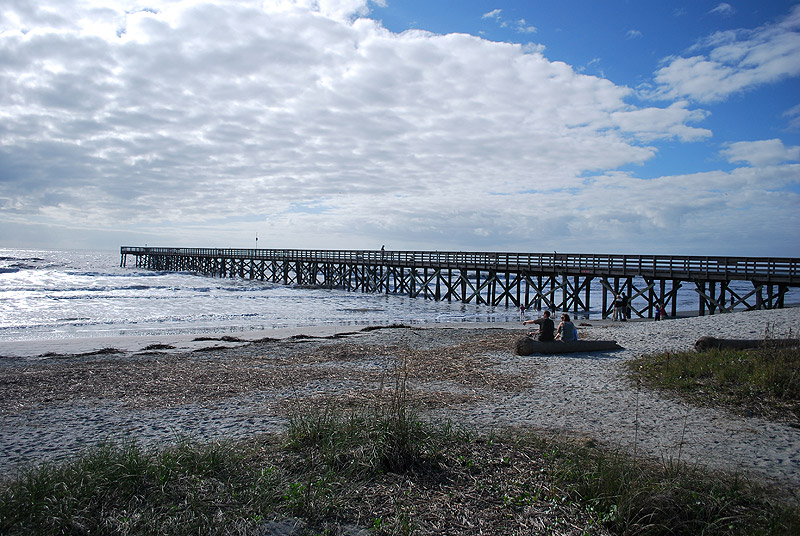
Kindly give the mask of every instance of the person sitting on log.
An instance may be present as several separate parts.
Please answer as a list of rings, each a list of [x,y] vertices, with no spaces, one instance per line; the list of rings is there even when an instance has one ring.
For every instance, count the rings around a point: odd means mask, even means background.
[[[534,320],[527,320],[523,322],[523,326],[531,323],[539,325],[537,340],[543,342],[552,341],[555,339],[554,334],[555,328],[554,323],[550,317],[550,312],[545,310],[542,317]],[[528,335],[532,337],[537,334],[533,332]]]
[[[568,314],[564,313],[561,317],[561,322],[557,329],[557,334],[556,338],[562,341],[573,341],[577,340],[577,331],[573,321],[572,323]]]

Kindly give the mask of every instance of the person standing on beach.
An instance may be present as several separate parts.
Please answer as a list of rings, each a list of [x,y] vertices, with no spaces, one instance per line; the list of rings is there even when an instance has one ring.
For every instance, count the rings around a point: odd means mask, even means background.
[[[624,314],[622,297],[619,293],[615,295],[614,308],[612,318],[613,322],[614,321],[620,320]]]
[[[627,296],[623,293],[621,296],[621,320],[626,322],[629,317],[630,319],[630,311],[629,300]]]
[[[523,326],[531,323],[539,325],[537,340],[541,342],[553,341],[555,339],[554,334],[555,328],[553,320],[550,317],[550,311],[545,310],[542,317],[534,320],[527,320],[523,322]]]

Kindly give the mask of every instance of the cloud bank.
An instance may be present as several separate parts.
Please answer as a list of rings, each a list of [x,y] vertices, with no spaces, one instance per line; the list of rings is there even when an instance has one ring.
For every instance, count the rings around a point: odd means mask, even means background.
[[[747,91],[761,85],[800,75],[800,5],[794,7],[789,15],[777,24],[769,24],[755,29],[718,32],[698,43],[690,52],[705,52],[687,57],[675,56],[666,59],[663,66],[655,73],[655,81],[659,88],[651,96],[669,99],[688,98],[700,102],[713,102],[722,100],[733,94]],[[728,4],[721,4],[713,11],[724,13],[731,9]]]
[[[709,55],[671,59],[655,76],[666,105],[633,105],[634,91],[601,78],[579,74],[567,64],[548,60],[540,48],[494,42],[463,34],[438,35],[422,31],[391,32],[369,17],[368,3],[358,0],[201,1],[175,0],[130,6],[127,2],[81,2],[67,12],[59,2],[12,3],[0,8],[0,226],[26,241],[45,231],[61,238],[183,246],[250,246],[257,231],[262,247],[400,248],[665,253],[713,253],[713,249],[764,253],[762,236],[797,223],[797,150],[773,144],[726,147],[724,157],[748,165],[732,170],[646,180],[621,170],[646,163],[658,153],[657,142],[696,143],[713,135],[699,124],[707,113],[693,105],[783,76],[795,76],[796,10],[783,26],[711,37]],[[708,81],[696,73],[701,63],[711,63]],[[731,247],[724,239],[736,236],[739,246]],[[747,83],[734,75],[748,72]],[[781,42],[780,51],[764,45]],[[731,80],[714,89],[713,81]]]

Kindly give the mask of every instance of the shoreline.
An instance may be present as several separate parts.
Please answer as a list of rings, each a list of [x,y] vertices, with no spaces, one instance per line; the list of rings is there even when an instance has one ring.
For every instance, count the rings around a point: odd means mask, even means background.
[[[146,351],[148,347],[167,345],[173,348],[160,348],[169,353],[183,353],[205,348],[212,344],[231,349],[270,339],[283,340],[300,337],[317,338],[334,338],[377,329],[388,329],[394,325],[366,324],[361,325],[345,324],[327,324],[320,325],[265,329],[219,335],[182,333],[146,335],[125,335],[22,340],[16,341],[4,341],[0,347],[0,367],[4,358],[42,359],[85,356],[101,353],[105,350],[114,349],[120,353],[133,354]],[[513,329],[522,329],[521,322],[492,322],[424,323],[402,324],[412,329],[460,328],[467,329],[486,329],[490,328]]]
[[[133,354],[147,351],[148,347],[159,346],[163,350],[172,353],[190,352],[205,348],[212,344],[227,348],[236,348],[266,339],[285,339],[301,336],[316,338],[333,338],[372,329],[384,329],[394,324],[326,324],[266,329],[219,334],[197,333],[170,333],[74,337],[31,339],[0,342],[0,367],[7,359],[46,359],[84,356],[105,353]],[[520,321],[440,322],[426,322],[403,324],[415,329],[487,329],[526,330]],[[626,323],[613,321],[609,319],[587,319],[568,311],[577,327],[595,327],[634,324],[642,322],[655,322],[649,318],[632,318]],[[706,318],[689,312],[668,318],[664,322],[692,318]],[[537,318],[539,312],[534,310],[533,314],[526,314],[525,319]],[[706,316],[711,317],[750,311],[737,311]]]
[[[139,441],[144,444],[170,443],[180,437],[202,439],[247,437],[284,430],[289,410],[299,406],[316,407],[329,403],[355,408],[374,403],[399,363],[409,364],[409,397],[422,406],[426,418],[453,420],[484,431],[511,428],[565,432],[662,459],[674,459],[771,479],[800,488],[800,428],[784,423],[733,415],[722,409],[692,407],[669,395],[635,388],[624,373],[624,361],[648,353],[687,350],[703,335],[734,338],[762,338],[769,325],[777,338],[800,327],[800,309],[791,308],[666,320],[629,322],[593,321],[578,330],[584,338],[618,340],[624,350],[597,353],[520,356],[513,354],[513,342],[526,331],[520,323],[440,324],[366,330],[331,326],[326,330],[315,329],[228,348],[217,341],[202,341],[208,351],[176,351],[53,359],[7,359],[0,390],[0,474],[20,464],[62,459],[104,439]]]
[[[400,324],[366,324],[327,324],[256,330],[222,334],[180,333],[78,337],[5,341],[0,346],[0,367],[4,358],[37,358],[41,359],[90,355],[112,349],[118,350],[122,353],[133,354],[146,351],[147,347],[155,345],[167,345],[173,348],[163,349],[171,353],[189,352],[208,347],[211,343],[227,348],[237,348],[257,342],[271,339],[282,340],[300,337],[317,338],[335,338],[380,329],[390,329]],[[401,324],[411,329],[487,329],[524,330],[521,322],[497,321],[495,322],[445,322]],[[598,320],[590,323],[599,325],[608,321]]]

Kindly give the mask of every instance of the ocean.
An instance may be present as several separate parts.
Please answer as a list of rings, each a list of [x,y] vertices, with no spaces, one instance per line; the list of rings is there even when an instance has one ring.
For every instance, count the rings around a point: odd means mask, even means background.
[[[191,334],[221,335],[263,330],[328,325],[352,326],[470,322],[511,322],[520,320],[520,312],[512,307],[440,302],[399,295],[383,295],[320,289],[297,288],[260,281],[214,278],[189,273],[155,272],[130,267],[120,268],[119,251],[73,251],[0,249],[0,342],[95,337]],[[697,296],[689,291],[679,295],[678,311],[691,312],[697,311]],[[600,287],[592,288],[590,318],[600,316]],[[788,303],[797,302],[796,292],[789,296]]]
[[[517,309],[415,299],[404,296],[355,293],[336,290],[298,288],[259,281],[213,278],[190,273],[156,272],[129,267],[121,268],[119,252],[0,249],[0,342],[11,341],[116,336],[195,334],[229,334],[273,329],[325,325],[350,325],[354,326],[456,322],[501,322],[518,320],[520,315]]]

